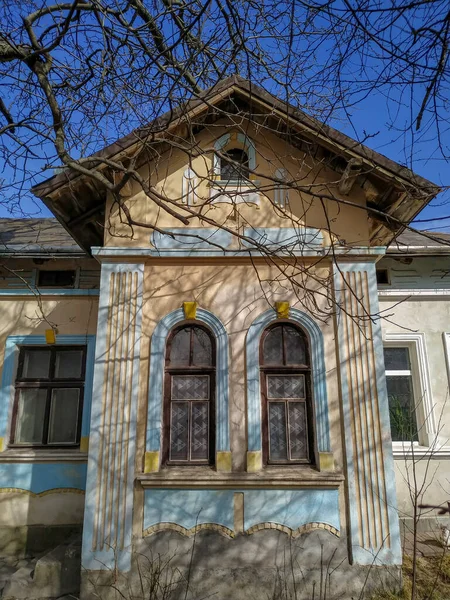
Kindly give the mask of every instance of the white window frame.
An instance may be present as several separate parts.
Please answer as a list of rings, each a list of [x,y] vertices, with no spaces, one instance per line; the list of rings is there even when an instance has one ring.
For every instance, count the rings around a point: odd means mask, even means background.
[[[418,457],[433,454],[439,454],[435,419],[428,358],[424,333],[395,333],[385,332],[383,337],[384,347],[408,347],[411,369],[407,371],[386,371],[386,375],[411,375],[419,440],[418,442],[404,441],[393,441],[392,445],[394,457],[403,457],[407,455],[413,455]]]

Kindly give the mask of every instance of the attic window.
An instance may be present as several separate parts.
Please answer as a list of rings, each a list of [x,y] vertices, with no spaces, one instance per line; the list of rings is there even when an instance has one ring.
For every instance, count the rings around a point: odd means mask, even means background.
[[[238,181],[249,178],[249,159],[247,154],[243,149],[234,148],[224,152],[224,158],[221,158],[220,163],[220,177],[222,181]],[[229,161],[235,161],[233,163]],[[235,163],[239,163],[237,166]]]
[[[40,270],[38,274],[38,280],[37,287],[56,287],[60,288],[65,287],[74,287],[76,274],[75,270]]]
[[[390,283],[389,273],[388,269],[378,269],[376,270],[376,274],[377,284],[380,285],[389,285]]]

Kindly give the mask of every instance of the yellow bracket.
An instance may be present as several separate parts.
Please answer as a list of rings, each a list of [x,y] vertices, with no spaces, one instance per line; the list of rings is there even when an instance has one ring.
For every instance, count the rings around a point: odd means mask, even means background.
[[[183,302],[183,305],[184,315],[186,319],[196,319],[196,315],[198,304],[197,302]]]
[[[290,305],[288,301],[284,301],[280,302],[275,303],[277,315],[278,318],[289,318]]]

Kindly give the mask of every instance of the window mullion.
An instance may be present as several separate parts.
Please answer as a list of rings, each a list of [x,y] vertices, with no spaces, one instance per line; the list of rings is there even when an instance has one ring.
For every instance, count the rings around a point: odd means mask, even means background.
[[[48,432],[49,428],[50,414],[52,395],[52,388],[50,385],[47,390],[47,394],[46,407],[43,427],[42,440],[42,444],[47,445],[48,443]]]

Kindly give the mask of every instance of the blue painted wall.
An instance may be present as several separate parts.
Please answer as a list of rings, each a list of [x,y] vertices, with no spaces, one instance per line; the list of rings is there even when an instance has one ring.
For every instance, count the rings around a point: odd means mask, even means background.
[[[234,529],[234,492],[244,493],[244,526],[246,530],[256,524],[270,522],[285,525],[294,530],[303,525],[316,522],[325,523],[340,530],[338,495],[338,489],[310,489],[306,490],[290,489],[275,490],[267,489],[241,490],[195,490],[147,489],[144,493],[144,530],[159,523],[175,523],[189,530],[197,524],[214,523]]]
[[[87,465],[86,463],[4,463],[0,465],[0,489],[8,488],[12,488],[30,491],[36,494],[53,489],[69,488],[85,490]]]

